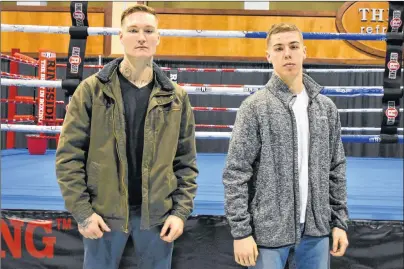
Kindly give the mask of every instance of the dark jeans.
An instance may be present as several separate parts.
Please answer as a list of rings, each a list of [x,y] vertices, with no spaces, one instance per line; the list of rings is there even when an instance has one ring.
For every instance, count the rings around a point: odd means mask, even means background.
[[[83,269],[118,269],[121,258],[129,236],[132,236],[138,267],[140,269],[171,269],[171,264],[173,248],[173,243],[168,243],[160,239],[160,232],[161,227],[154,227],[149,230],[140,230],[140,208],[130,210],[130,233],[126,233],[119,231],[104,232],[103,237],[95,240],[83,238],[84,248],[84,260]]]

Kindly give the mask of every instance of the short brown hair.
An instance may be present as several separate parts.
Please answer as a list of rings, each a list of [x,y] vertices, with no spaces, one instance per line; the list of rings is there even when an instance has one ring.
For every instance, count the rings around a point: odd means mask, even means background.
[[[287,32],[295,32],[293,31],[299,32],[303,39],[302,33],[301,31],[296,25],[292,24],[282,23],[278,23],[280,24],[276,24],[272,25],[272,26],[267,33],[266,41],[268,46],[271,36],[275,34]]]
[[[136,5],[129,7],[122,12],[121,17],[121,25],[123,25],[123,22],[126,17],[134,13],[139,12],[145,12],[154,15],[157,19],[157,15],[156,12],[153,8],[146,5],[140,4],[136,4]]]

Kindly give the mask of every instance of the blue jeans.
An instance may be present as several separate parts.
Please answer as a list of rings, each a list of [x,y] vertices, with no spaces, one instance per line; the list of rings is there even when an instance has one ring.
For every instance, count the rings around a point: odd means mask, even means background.
[[[248,267],[251,269],[284,269],[289,255],[290,249],[294,246],[294,262],[290,268],[303,269],[330,269],[329,236],[321,237],[317,237],[303,236],[301,241],[298,245],[275,248],[259,248],[259,253],[255,267]]]
[[[84,260],[83,269],[118,269],[126,244],[131,235],[134,243],[135,255],[137,259],[137,268],[142,269],[171,269],[171,265],[173,248],[173,243],[168,243],[160,239],[160,227],[154,227],[149,230],[140,230],[140,208],[130,210],[130,233],[126,233],[118,231],[105,232],[102,238],[96,240],[83,238],[84,248]]]

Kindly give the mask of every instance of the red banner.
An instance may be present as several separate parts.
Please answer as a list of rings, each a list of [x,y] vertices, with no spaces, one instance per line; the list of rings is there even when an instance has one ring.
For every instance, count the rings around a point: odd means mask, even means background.
[[[24,210],[2,210],[0,223],[1,227],[1,269],[37,268],[59,268],[72,269],[83,268],[84,252],[82,238],[77,229],[77,224],[69,213],[60,211]],[[358,221],[352,220],[349,224],[348,234],[350,245],[344,258],[331,257],[331,269],[359,268],[376,268],[380,269],[403,268],[403,243],[403,221]],[[232,238],[224,216],[193,216],[187,221],[184,234],[175,242],[172,269],[203,269],[207,268],[230,269],[237,269],[242,268],[234,262]],[[130,236],[120,262],[119,268],[138,268],[133,241]],[[291,265],[284,269],[296,269]],[[368,253],[365,258],[364,253]]]
[[[52,88],[40,87],[38,90],[38,125],[55,125],[56,115],[56,88]],[[40,51],[39,56],[39,78],[42,80],[56,80],[56,54],[53,52],[44,51]],[[50,121],[50,123],[46,122]]]

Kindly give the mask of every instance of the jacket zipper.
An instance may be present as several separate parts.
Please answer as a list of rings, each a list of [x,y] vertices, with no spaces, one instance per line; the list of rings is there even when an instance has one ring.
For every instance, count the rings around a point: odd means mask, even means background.
[[[295,146],[294,146],[296,141],[295,140],[295,131],[296,121],[292,105],[292,99],[290,103],[289,101],[289,108],[292,118],[292,127],[293,147],[293,180],[295,185],[297,180],[298,183],[298,179],[296,180],[295,172],[296,166],[296,162],[295,158],[296,152]],[[299,233],[297,233],[297,226],[299,225],[299,221],[296,215],[297,215],[297,213],[300,209],[296,207],[296,202],[294,202],[295,216],[295,222],[294,220],[295,226],[295,240],[299,240],[300,236],[299,237]],[[296,197],[296,192],[294,189],[295,195],[295,200],[298,200],[299,198],[300,197]]]
[[[123,188],[124,188],[124,192],[126,200],[128,200],[127,189],[125,185],[124,179],[122,171],[123,171],[123,166],[120,154],[118,143],[118,138],[116,134],[115,121],[115,115],[114,110],[112,114],[113,120],[113,130],[114,136],[116,140],[116,149],[118,154],[118,158],[120,163],[121,179]],[[123,232],[128,233],[129,214],[129,211],[127,203],[124,202],[124,205],[126,209],[126,215],[125,224]]]

